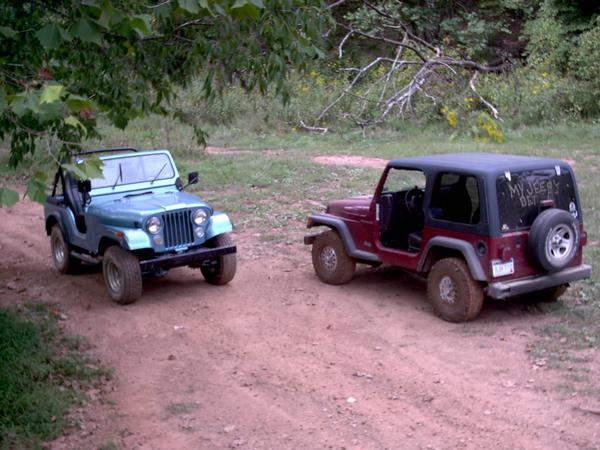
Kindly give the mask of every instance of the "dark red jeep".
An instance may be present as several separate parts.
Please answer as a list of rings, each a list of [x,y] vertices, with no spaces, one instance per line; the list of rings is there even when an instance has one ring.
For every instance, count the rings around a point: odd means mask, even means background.
[[[331,202],[324,213],[309,215],[307,227],[325,226],[330,230],[304,237],[305,244],[312,245],[313,266],[319,278],[328,284],[344,284],[352,279],[356,263],[375,265],[387,263],[427,277],[427,295],[436,313],[445,320],[457,322],[474,319],[481,310],[484,296],[500,299],[527,294],[554,301],[564,293],[570,282],[591,277],[591,267],[582,263],[582,248],[588,239],[583,227],[581,206],[572,168],[564,161],[543,158],[476,153],[460,153],[398,159],[389,162],[373,195]]]

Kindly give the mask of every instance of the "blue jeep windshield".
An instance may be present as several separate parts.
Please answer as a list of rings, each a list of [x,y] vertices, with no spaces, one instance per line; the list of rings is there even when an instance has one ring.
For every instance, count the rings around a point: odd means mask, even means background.
[[[173,178],[175,174],[170,158],[166,154],[160,153],[155,154],[134,155],[112,159],[103,160],[103,178],[95,178],[91,180],[92,185],[92,189],[155,181]]]

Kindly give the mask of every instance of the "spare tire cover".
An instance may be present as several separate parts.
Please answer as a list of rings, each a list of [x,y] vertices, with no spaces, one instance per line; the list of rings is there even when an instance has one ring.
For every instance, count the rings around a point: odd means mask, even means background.
[[[579,225],[576,219],[568,212],[563,210],[553,208],[544,211],[535,219],[530,229],[528,240],[528,250],[529,256],[534,264],[550,272],[555,272],[561,270],[569,265],[578,252],[580,241],[580,236]]]

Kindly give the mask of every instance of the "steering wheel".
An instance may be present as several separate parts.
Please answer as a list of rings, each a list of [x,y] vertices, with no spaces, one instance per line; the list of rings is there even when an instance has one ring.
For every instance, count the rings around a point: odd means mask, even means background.
[[[405,207],[409,213],[414,214],[421,212],[421,208],[423,203],[424,191],[415,186],[415,187],[407,192],[404,199]]]

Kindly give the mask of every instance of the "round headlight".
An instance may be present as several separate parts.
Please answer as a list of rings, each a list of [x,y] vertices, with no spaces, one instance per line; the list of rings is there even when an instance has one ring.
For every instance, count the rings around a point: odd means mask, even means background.
[[[162,228],[162,224],[159,218],[155,216],[152,216],[147,220],[146,225],[148,232],[152,234],[158,234]]]
[[[200,208],[202,209],[198,209],[193,213],[192,218],[194,224],[198,226],[199,226],[205,223],[208,217],[207,213],[204,209]]]

